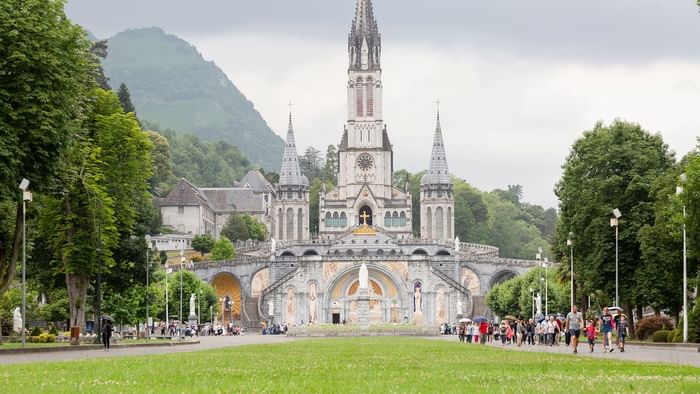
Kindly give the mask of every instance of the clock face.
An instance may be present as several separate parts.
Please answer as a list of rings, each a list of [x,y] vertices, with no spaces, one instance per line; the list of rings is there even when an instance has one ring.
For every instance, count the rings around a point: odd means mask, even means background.
[[[362,154],[357,160],[357,164],[360,169],[365,172],[371,170],[373,166],[373,157],[368,154]]]

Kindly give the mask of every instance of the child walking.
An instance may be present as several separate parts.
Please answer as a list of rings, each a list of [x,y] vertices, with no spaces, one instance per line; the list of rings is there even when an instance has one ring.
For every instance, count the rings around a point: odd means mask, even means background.
[[[588,326],[586,328],[586,335],[587,335],[590,352],[592,353],[594,352],[594,348],[596,336],[596,328],[594,324],[593,320],[589,320]]]

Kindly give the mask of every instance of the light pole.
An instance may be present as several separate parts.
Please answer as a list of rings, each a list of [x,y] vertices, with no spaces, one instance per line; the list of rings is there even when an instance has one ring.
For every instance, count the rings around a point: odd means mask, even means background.
[[[180,301],[179,322],[178,326],[179,330],[179,339],[182,339],[183,307],[183,267],[185,259],[184,254],[184,240],[181,245],[180,255],[181,259],[181,263],[179,272],[180,280]]]
[[[570,273],[571,277],[570,290],[570,306],[573,310],[574,300],[575,300],[574,293],[574,275],[573,252],[573,232],[569,232],[567,240],[567,245],[570,249]]]
[[[536,254],[536,259],[537,261],[541,261],[542,260],[542,256],[543,250],[541,247],[538,247],[538,251]],[[541,297],[542,289],[542,281],[543,279],[541,274],[541,270],[539,270],[540,283],[539,284],[540,289],[539,293]]]
[[[210,308],[210,324],[213,328],[213,308],[210,304],[209,310]]]
[[[198,322],[198,327],[201,323],[201,299],[203,292],[203,291],[200,287],[199,292],[199,296],[197,299],[198,303],[197,307],[198,311],[197,320],[198,318],[197,324]]]
[[[146,312],[146,320],[145,324],[146,328],[145,333],[146,339],[150,339],[149,313],[149,262],[149,257],[150,259],[149,253],[151,245],[151,239],[150,235],[146,234],[145,239],[147,245],[146,252]]]
[[[687,293],[687,258],[686,235],[686,206],[684,201],[683,204],[683,273],[683,342],[687,344],[688,338],[688,315],[687,311],[688,307],[687,302],[688,298]],[[680,175],[681,184],[685,184],[687,180],[687,175],[684,173]],[[679,196],[683,193],[684,189],[683,186],[678,186],[676,191]]]
[[[531,294],[532,310],[532,318],[534,322],[535,314],[535,303],[534,290],[531,286],[529,289],[529,290]]]
[[[169,314],[168,287],[168,275],[170,272],[169,266],[166,260],[164,267],[165,269],[165,315],[166,325],[168,326],[168,330],[170,330]]]
[[[25,349],[26,345],[26,336],[25,332],[26,320],[26,203],[32,201],[32,193],[27,190],[30,183],[26,178],[23,178],[19,186],[22,191],[22,226],[23,224],[22,232],[23,244],[22,251],[23,249],[22,262],[22,320],[21,335],[22,349]]]
[[[615,227],[615,306],[619,307],[619,246],[618,248],[619,240],[619,219],[622,215],[619,209],[616,208],[612,210],[613,215],[611,218],[610,223],[611,227]]]
[[[544,260],[543,265],[545,269],[545,316],[548,316],[548,275],[547,270],[548,262],[548,258],[545,257]]]

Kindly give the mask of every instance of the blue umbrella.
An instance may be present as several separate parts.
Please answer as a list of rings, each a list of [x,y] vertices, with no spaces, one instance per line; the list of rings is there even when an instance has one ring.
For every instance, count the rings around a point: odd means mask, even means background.
[[[485,322],[489,320],[482,316],[477,316],[472,319],[473,322],[478,323]]]

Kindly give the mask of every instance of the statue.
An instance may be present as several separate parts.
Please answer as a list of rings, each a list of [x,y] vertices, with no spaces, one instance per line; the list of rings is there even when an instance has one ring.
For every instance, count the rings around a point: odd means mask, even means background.
[[[537,294],[536,299],[536,313],[538,314],[542,314],[542,299],[540,294]]]
[[[316,302],[317,298],[316,289],[316,284],[312,282],[309,286],[309,323],[315,323],[316,321]]]
[[[365,263],[363,263],[359,271],[359,288],[362,289],[368,289],[369,284],[368,271],[367,267]]]
[[[457,314],[459,315],[463,314],[463,304],[461,300],[462,299],[458,299],[457,303],[456,304]]]
[[[272,300],[268,301],[268,314],[269,316],[273,316],[274,314],[274,304]]]
[[[13,312],[13,330],[18,333],[21,333],[23,325],[22,317],[21,314],[20,309],[18,306]]]
[[[415,312],[422,312],[422,296],[421,287],[418,283],[415,288],[414,298]]]
[[[275,238],[271,238],[271,254],[274,255],[276,251],[276,242]]]
[[[459,237],[456,237],[454,243],[455,241],[455,252],[457,255],[460,251],[460,241]]]
[[[195,315],[196,317],[196,311],[195,307],[196,297],[194,293],[192,295],[191,293],[190,304],[190,315]]]

